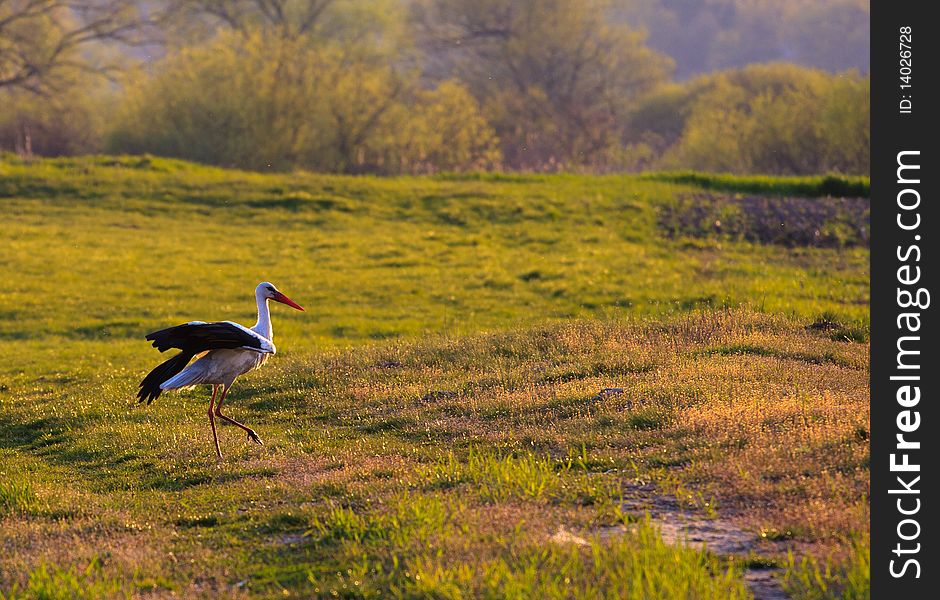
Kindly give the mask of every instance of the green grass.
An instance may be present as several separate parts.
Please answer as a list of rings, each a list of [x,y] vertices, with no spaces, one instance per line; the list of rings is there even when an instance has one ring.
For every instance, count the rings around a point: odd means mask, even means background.
[[[128,597],[128,594],[122,591],[121,583],[102,574],[102,564],[99,558],[95,556],[84,569],[70,567],[66,569],[42,562],[30,572],[25,586],[21,589],[15,584],[6,595],[0,589],[0,600],[36,599],[43,600],[93,600],[112,597]]]
[[[6,224],[0,246],[0,348],[8,358],[0,367],[0,544],[0,593],[13,597],[231,596],[452,597],[745,598],[740,566],[715,554],[663,543],[653,523],[623,507],[633,488],[648,485],[708,519],[729,511],[757,542],[762,532],[787,531],[814,563],[795,557],[787,581],[811,595],[825,559],[838,580],[829,591],[865,582],[845,542],[868,528],[868,249],[784,247],[728,239],[669,237],[656,225],[659,208],[695,187],[637,176],[498,175],[389,178],[252,174],[148,157],[101,157],[24,162],[5,156],[0,164],[0,198]],[[195,318],[253,321],[252,287],[263,278],[274,282],[309,312],[273,309],[279,353],[259,372],[240,379],[227,402],[232,415],[258,430],[266,445],[253,445],[235,428],[220,429],[224,462],[216,462],[205,417],[206,389],[165,395],[148,408],[131,403],[138,380],[161,358],[142,338],[151,330]],[[564,545],[551,540],[562,527],[585,541]]]
[[[69,341],[137,340],[143,331],[190,317],[251,319],[251,289],[259,280],[270,279],[311,310],[307,315],[281,312],[275,316],[278,333],[293,339],[293,350],[437,333],[456,335],[550,320],[629,314],[650,316],[747,303],[762,311],[795,315],[810,320],[823,314],[868,323],[868,249],[780,248],[761,244],[683,238],[666,240],[657,227],[657,209],[683,187],[639,177],[537,176],[455,180],[448,178],[358,178],[314,175],[262,175],[205,168],[168,159],[55,159],[31,164],[0,162],[0,198],[5,212],[5,242],[0,248],[4,281],[0,337],[24,341],[57,338]]]
[[[3,479],[0,483],[0,516],[11,514],[31,512],[37,508],[37,495],[27,473],[17,476],[5,473],[0,473]]]
[[[795,559],[792,554],[788,558],[786,571],[784,579],[786,591],[796,600],[822,600],[830,598],[838,598],[842,600],[864,600],[871,597],[870,582],[870,539],[857,537],[850,540],[848,547],[848,556],[839,561],[819,560],[811,556],[805,556],[800,559]]]

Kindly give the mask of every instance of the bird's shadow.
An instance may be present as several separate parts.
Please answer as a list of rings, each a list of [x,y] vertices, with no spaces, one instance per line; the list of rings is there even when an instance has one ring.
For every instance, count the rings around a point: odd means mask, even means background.
[[[179,491],[204,484],[223,484],[248,478],[262,478],[276,476],[276,470],[255,465],[245,469],[237,464],[218,464],[207,450],[205,460],[191,462],[178,469],[169,469],[157,458],[118,448],[93,448],[72,443],[74,432],[82,426],[74,420],[57,417],[43,417],[25,422],[14,421],[9,415],[0,415],[0,449],[10,449],[32,455],[47,463],[77,471],[94,489],[113,490],[134,488],[167,491]]]

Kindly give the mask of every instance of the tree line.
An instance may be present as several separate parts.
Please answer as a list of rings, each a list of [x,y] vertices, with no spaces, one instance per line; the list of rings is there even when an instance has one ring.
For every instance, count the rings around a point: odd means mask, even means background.
[[[150,153],[239,168],[388,174],[491,170],[611,172],[647,169],[694,169],[751,173],[868,173],[868,77],[852,70],[837,73],[780,63],[744,66],[675,82],[675,61],[652,47],[646,33],[622,18],[623,5],[605,0],[173,0],[144,2],[128,0],[0,0],[0,148],[25,154]]]

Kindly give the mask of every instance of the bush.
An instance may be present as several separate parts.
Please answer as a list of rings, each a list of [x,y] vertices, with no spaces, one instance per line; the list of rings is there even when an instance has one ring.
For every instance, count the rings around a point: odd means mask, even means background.
[[[0,151],[11,151],[24,156],[59,156],[96,153],[102,148],[103,138],[102,107],[108,103],[100,94],[94,94],[86,83],[72,85],[55,95],[41,96],[28,91],[13,89],[0,89]]]
[[[854,72],[831,75],[821,71],[784,64],[757,65],[701,77],[683,86],[668,86],[649,96],[638,105],[631,118],[633,144],[644,144],[662,155],[651,165],[661,168],[677,168],[740,173],[799,174],[829,172],[867,175],[870,166],[869,79]]]
[[[109,149],[116,152],[158,154],[213,164],[259,170],[311,169],[316,171],[389,173],[487,168],[498,162],[494,138],[472,98],[457,83],[445,83],[435,90],[419,90],[416,78],[383,62],[347,52],[336,44],[311,45],[309,41],[254,33],[224,32],[207,45],[181,50],[157,66],[156,75],[131,85],[118,124],[110,136]]]

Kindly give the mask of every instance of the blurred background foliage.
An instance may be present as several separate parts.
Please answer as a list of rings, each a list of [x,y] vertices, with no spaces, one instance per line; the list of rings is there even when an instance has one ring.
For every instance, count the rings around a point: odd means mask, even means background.
[[[778,174],[869,173],[868,2],[849,0],[201,0],[0,0],[0,148],[26,156],[107,153],[154,154],[255,170],[390,174],[493,170],[601,172],[676,169]]]

